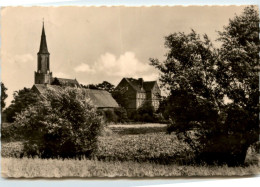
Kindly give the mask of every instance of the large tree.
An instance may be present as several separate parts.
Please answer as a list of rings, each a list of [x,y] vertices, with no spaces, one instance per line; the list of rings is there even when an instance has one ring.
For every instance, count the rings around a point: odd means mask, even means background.
[[[160,81],[170,92],[168,99],[173,104],[168,111],[171,118],[171,125],[169,128],[169,132],[175,131],[181,139],[185,140],[194,150],[197,160],[211,163],[215,162],[233,165],[244,163],[247,148],[252,144],[257,141],[258,127],[258,97],[259,93],[258,86],[259,56],[258,58],[259,46],[259,23],[258,12],[252,7],[247,7],[241,16],[237,16],[231,20],[228,26],[224,28],[224,32],[219,32],[222,45],[220,49],[214,48],[212,43],[205,34],[202,39],[194,30],[189,34],[179,33],[175,33],[166,37],[165,46],[169,49],[164,62],[160,62],[156,59],[151,59],[151,64],[161,71]]]
[[[7,89],[4,84],[5,83],[1,82],[1,112],[5,107],[6,105],[5,100],[8,96],[6,92],[7,90]]]

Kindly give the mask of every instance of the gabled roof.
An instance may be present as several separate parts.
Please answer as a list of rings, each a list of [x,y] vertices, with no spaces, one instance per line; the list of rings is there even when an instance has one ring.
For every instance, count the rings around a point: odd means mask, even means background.
[[[86,94],[90,99],[93,103],[95,105],[99,108],[115,108],[119,107],[118,103],[117,103],[108,91],[103,90],[85,89],[84,90]]]
[[[76,79],[71,79],[59,78],[55,77],[52,82],[51,84],[54,85],[68,86],[73,87],[80,87],[80,85]]]
[[[133,79],[135,78],[124,78],[134,90],[141,92],[144,92],[143,88],[141,84],[141,80]]]
[[[156,82],[157,81],[143,81],[143,79],[141,78],[137,79],[131,78],[122,78],[126,80],[131,87],[135,90],[140,92],[151,91],[154,86],[155,86]]]
[[[104,90],[96,90],[80,88],[80,89],[84,90],[86,94],[86,98],[89,98],[92,102],[97,108],[115,108],[119,107],[119,106],[110,93]],[[48,89],[46,88],[60,89],[64,89],[60,86],[56,85],[35,84],[35,85],[31,88],[39,94],[44,94],[44,92]]]
[[[145,90],[147,91],[151,91],[155,85],[156,83],[156,81],[146,81],[146,83],[145,81],[143,85]]]

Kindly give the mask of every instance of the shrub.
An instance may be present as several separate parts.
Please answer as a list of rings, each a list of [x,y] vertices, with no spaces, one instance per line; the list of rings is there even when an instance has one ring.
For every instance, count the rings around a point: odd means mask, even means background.
[[[120,108],[115,108],[114,111],[115,115],[116,113],[117,118],[117,122],[122,123],[128,122],[127,112],[126,111],[123,107],[118,107]]]
[[[47,89],[45,94],[39,99],[35,105],[29,107],[16,116],[15,124],[25,136],[26,140],[24,144],[24,153],[28,156],[38,156],[42,158],[51,158],[60,157],[64,158],[71,157],[77,157],[84,156],[89,157],[97,147],[97,137],[100,131],[101,125],[101,118],[97,115],[96,109],[86,97],[83,90],[75,88],[63,88],[59,89]]]
[[[2,123],[1,132],[1,141],[9,141],[7,142],[14,141],[18,141],[23,139],[24,137],[23,138],[22,134],[18,133],[18,131],[16,127],[17,126],[12,125],[14,124],[4,125]]]
[[[130,119],[131,119],[138,122],[155,122],[156,120],[155,116],[155,112],[154,108],[151,104],[150,102],[144,102],[144,103],[141,107],[136,110],[138,111],[132,111],[130,115]]]
[[[104,116],[106,120],[106,122],[117,122],[117,117],[115,113],[111,110],[104,110]]]

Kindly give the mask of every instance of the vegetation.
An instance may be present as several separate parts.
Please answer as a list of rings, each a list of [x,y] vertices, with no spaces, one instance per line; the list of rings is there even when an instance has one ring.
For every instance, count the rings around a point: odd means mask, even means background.
[[[147,123],[143,124],[137,123],[131,124],[127,124],[123,123],[125,124],[119,124],[109,125],[108,127],[115,133],[119,135],[131,135],[144,134],[153,133],[166,132],[167,126],[166,124],[159,124]]]
[[[5,104],[5,100],[8,96],[6,92],[7,90],[7,89],[4,84],[5,83],[1,82],[1,113],[2,111],[5,107],[6,103]]]
[[[83,88],[93,89],[104,90],[109,91],[107,92],[112,93],[114,90],[115,86],[107,81],[103,81],[102,83],[97,84],[81,85]]]
[[[30,106],[35,104],[39,98],[39,97],[34,91],[29,88],[22,88],[24,89],[14,92],[13,96],[14,98],[12,101],[10,106],[4,110],[4,112],[6,115],[6,120],[9,122],[14,122],[15,118],[15,116],[21,112],[21,111]]]
[[[27,156],[34,156],[36,155],[42,158],[50,158],[61,157],[65,158],[70,157],[77,157],[84,156],[89,157],[93,151],[97,148],[97,137],[100,131],[101,125],[101,119],[97,114],[96,109],[86,98],[82,90],[74,88],[67,88],[58,90],[51,89],[47,89],[46,93],[38,100],[36,104],[27,108],[16,116],[15,124],[23,135],[26,141],[24,143],[24,154]]]
[[[198,167],[196,166],[163,165],[152,163],[146,163],[148,162],[141,163],[130,161],[121,162],[117,161],[110,162],[84,159],[79,160],[71,159],[42,159],[34,158],[36,159],[28,158],[19,159],[11,158],[2,158],[2,177],[9,177],[17,178],[24,177],[28,178],[39,177],[46,177],[50,178],[55,177],[170,177],[174,176],[178,177],[197,176],[245,176],[259,174],[259,167],[255,165],[251,165],[247,167],[238,167],[218,166],[211,166],[203,165]]]
[[[160,80],[163,86],[169,90],[170,94],[167,99],[169,103],[175,103],[167,108],[170,116],[171,124],[169,132],[176,131],[179,138],[187,142],[196,153],[198,162],[202,161],[211,164],[215,163],[233,165],[244,164],[246,153],[249,146],[258,141],[259,127],[258,123],[259,105],[258,73],[259,69],[259,18],[257,10],[252,7],[247,7],[241,16],[237,16],[231,20],[228,26],[224,27],[224,31],[219,33],[219,39],[222,43],[221,49],[216,49],[206,34],[201,38],[193,29],[190,34],[180,33],[175,33],[170,35],[165,38],[165,45],[169,50],[166,55],[166,61],[160,62],[156,59],[151,59],[151,64],[157,68],[161,73]]]

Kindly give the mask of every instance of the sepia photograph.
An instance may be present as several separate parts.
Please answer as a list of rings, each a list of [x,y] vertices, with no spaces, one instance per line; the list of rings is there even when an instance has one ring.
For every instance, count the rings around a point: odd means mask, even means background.
[[[92,6],[24,7],[1,7],[1,142],[1,176],[8,179],[13,178],[123,178],[142,179],[188,177],[230,177],[253,176],[260,174],[259,109],[259,51],[260,47],[259,34],[259,7],[255,5],[232,6],[151,6],[147,7],[109,6],[96,7]]]

